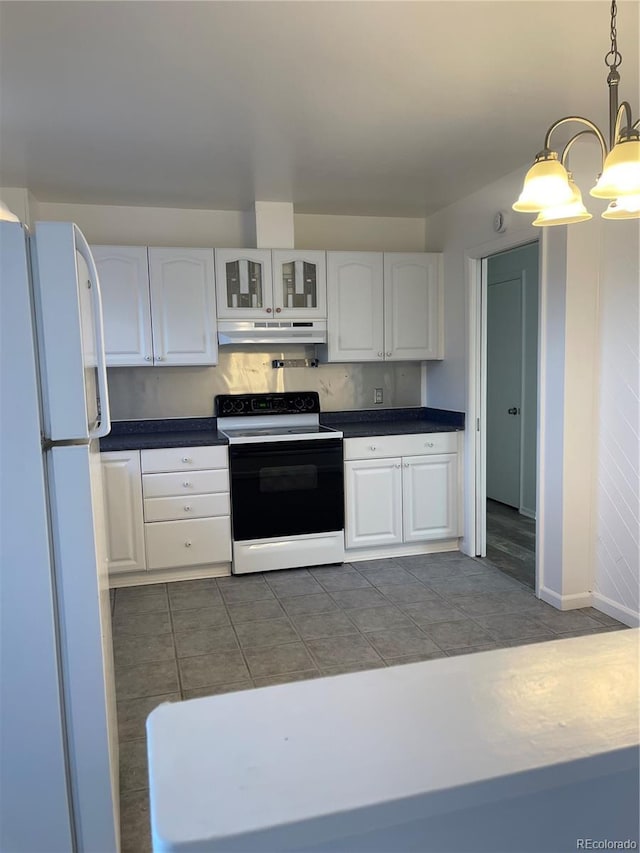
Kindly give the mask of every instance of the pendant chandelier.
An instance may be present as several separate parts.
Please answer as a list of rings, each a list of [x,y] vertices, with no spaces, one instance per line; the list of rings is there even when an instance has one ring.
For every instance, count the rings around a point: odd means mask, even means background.
[[[527,173],[522,191],[512,209],[521,212],[538,213],[533,226],[549,226],[587,221],[593,217],[584,206],[580,191],[567,168],[568,155],[575,142],[588,135],[595,136],[600,144],[602,157],[602,171],[590,193],[593,197],[611,200],[602,218],[614,220],[640,218],[640,142],[639,121],[633,122],[630,104],[624,101],[618,106],[618,87],[620,80],[618,69],[623,59],[617,47],[616,17],[617,11],[616,0],[611,3],[610,48],[604,60],[609,70],[607,81],[609,92],[609,140],[608,145],[602,132],[591,120],[578,116],[568,116],[555,121],[546,132],[543,149],[536,155],[533,165]],[[570,122],[586,126],[569,139],[561,154],[551,148],[551,137],[557,128]]]

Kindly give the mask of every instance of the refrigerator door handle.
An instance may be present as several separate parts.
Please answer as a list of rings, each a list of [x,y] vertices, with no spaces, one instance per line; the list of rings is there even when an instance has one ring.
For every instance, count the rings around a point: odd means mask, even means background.
[[[103,437],[109,434],[111,427],[106,367],[106,356],[104,346],[104,337],[102,303],[98,273],[90,248],[82,232],[74,224],[74,233],[76,249],[83,258],[86,263],[93,286],[91,290],[93,307],[96,342],[97,375],[99,399],[99,414],[100,420],[97,426],[89,432],[89,438],[93,439]]]

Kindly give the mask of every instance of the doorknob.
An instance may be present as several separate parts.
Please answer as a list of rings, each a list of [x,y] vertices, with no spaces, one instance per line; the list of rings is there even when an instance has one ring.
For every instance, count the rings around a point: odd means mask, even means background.
[[[519,409],[515,407],[513,407],[508,409],[508,414],[512,415],[516,415],[519,414]]]

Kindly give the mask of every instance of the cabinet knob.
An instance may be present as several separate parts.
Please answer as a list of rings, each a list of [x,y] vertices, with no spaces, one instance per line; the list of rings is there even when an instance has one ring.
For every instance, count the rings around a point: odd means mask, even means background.
[[[185,457],[182,457],[182,462],[185,463],[190,463],[192,460],[192,458],[187,456],[183,456]]]
[[[392,354],[391,351],[387,351],[386,354],[387,357],[391,357]]]
[[[398,469],[402,467],[401,466],[399,463],[397,465],[396,463],[394,467]]]
[[[144,357],[145,362],[146,361],[151,361],[152,359],[153,358],[149,355],[148,355]]]
[[[185,541],[185,547],[189,548],[190,546],[191,548],[192,542],[190,540],[186,540],[188,541]]]
[[[191,511],[192,509],[191,505],[185,505],[184,507],[184,511],[187,512]]]
[[[407,468],[409,467],[409,463],[404,463],[404,467]]]
[[[281,313],[282,309],[279,307],[277,308],[276,309],[276,313]]]
[[[163,361],[165,360],[165,356],[158,356],[157,359],[159,361]]]
[[[383,356],[383,352],[378,352],[377,354],[379,358],[382,358]]]
[[[371,451],[375,451],[376,450],[376,446],[375,445],[371,445],[370,448]]]
[[[184,487],[187,488],[191,486],[191,482],[189,481],[184,481],[183,484]]]
[[[268,313],[272,313],[272,308],[270,307],[266,309],[267,314]]]
[[[431,448],[435,446],[434,442],[427,442],[425,446]]]

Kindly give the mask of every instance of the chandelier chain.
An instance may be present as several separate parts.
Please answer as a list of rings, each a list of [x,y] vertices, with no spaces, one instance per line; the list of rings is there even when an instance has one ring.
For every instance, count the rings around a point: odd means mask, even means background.
[[[609,51],[606,55],[604,60],[607,67],[614,71],[622,64],[622,57],[617,47],[617,31],[616,27],[617,5],[616,0],[612,0],[611,7],[611,21],[610,32],[611,46]]]

